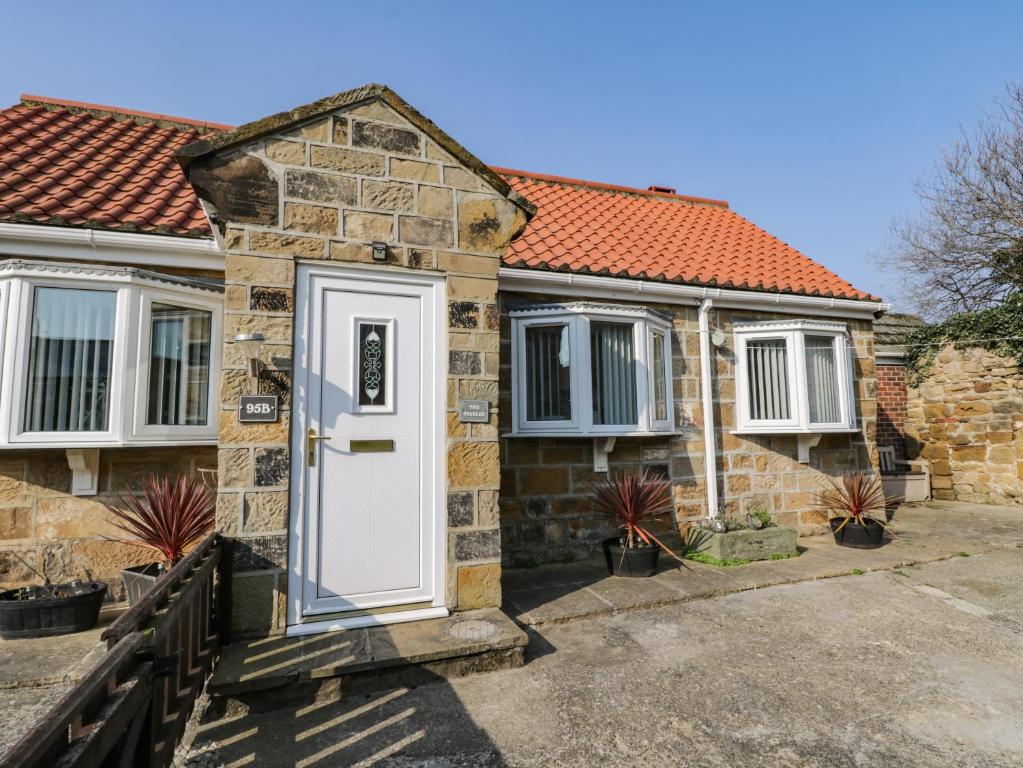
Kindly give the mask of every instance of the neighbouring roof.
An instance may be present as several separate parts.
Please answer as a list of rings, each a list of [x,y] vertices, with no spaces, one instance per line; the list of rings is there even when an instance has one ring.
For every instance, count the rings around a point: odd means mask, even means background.
[[[568,271],[738,289],[771,291],[859,300],[877,300],[728,208],[727,202],[560,177],[498,168],[515,189],[537,206],[538,211],[519,238],[510,245],[504,256],[505,266]]]
[[[199,237],[212,236],[202,207],[173,155],[178,149],[212,131],[227,130],[228,126],[80,102],[58,100],[25,94],[20,103],[0,111],[0,221]]]
[[[906,351],[905,343],[908,337],[915,331],[927,325],[923,319],[915,315],[909,314],[889,312],[873,322],[873,326],[875,341],[875,354],[885,356],[902,356]]]

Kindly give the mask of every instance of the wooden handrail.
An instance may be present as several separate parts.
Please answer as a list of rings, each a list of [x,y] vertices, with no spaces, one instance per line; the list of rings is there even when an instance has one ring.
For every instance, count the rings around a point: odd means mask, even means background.
[[[151,674],[152,664],[137,665],[136,654],[146,646],[146,637],[141,633],[131,633],[106,654],[100,663],[90,671],[37,721],[35,726],[21,737],[0,759],[0,768],[19,768],[38,765],[51,756],[54,749],[62,743],[66,746],[71,725],[99,697],[108,695],[111,688],[118,683],[118,675],[124,668],[130,668],[134,674]]]

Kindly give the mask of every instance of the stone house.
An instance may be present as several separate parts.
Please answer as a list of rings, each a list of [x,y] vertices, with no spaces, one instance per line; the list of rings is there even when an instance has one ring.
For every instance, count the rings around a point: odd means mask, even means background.
[[[30,99],[0,114],[0,253],[0,298],[4,370],[0,391],[0,577],[7,584],[28,578],[21,562],[34,560],[55,575],[86,571],[110,579],[129,553],[108,541],[103,501],[144,472],[217,470],[218,528],[235,540],[235,622],[238,632],[299,634],[446,615],[449,611],[501,605],[501,568],[592,556],[609,527],[592,513],[590,485],[610,472],[645,466],[671,479],[677,521],[764,508],[781,522],[811,533],[810,498],[826,476],[876,467],[877,382],[873,322],[888,308],[734,212],[726,202],[690,197],[663,186],[638,189],[488,166],[386,87],[371,84],[233,129],[91,105]]]

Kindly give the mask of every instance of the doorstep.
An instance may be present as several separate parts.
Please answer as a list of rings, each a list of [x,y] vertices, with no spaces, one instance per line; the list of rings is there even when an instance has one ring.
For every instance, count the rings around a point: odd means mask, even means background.
[[[522,665],[527,638],[524,632],[499,609],[491,608],[457,613],[441,618],[292,637],[276,637],[236,642],[223,649],[221,658],[207,686],[207,692],[214,698],[248,698],[248,694],[315,688],[329,682],[347,690],[369,691],[399,685],[412,685],[479,672]]]

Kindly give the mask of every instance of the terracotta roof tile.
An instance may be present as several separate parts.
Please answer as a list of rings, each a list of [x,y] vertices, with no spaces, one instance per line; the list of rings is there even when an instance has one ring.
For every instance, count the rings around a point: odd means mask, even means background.
[[[0,112],[0,221],[48,224],[191,236],[210,236],[208,223],[198,200],[174,157],[174,151],[213,130],[223,130],[226,126],[77,102],[69,102],[25,95],[20,103]]]
[[[727,202],[564,178],[495,167],[516,190],[539,208],[523,234],[509,246],[503,258],[505,266],[559,270],[749,290],[762,290],[851,299],[875,299],[728,208]]]

